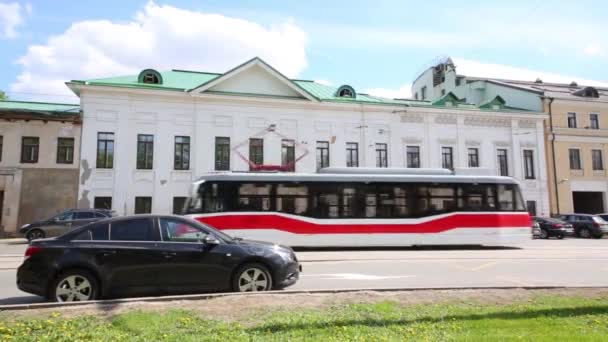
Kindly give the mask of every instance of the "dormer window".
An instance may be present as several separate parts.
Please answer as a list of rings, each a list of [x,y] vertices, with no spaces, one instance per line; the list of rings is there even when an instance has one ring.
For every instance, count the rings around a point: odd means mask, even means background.
[[[138,80],[139,83],[150,84],[162,84],[163,80],[161,75],[158,71],[151,69],[147,69],[142,71],[139,75]]]
[[[584,88],[579,90],[573,93],[573,95],[582,97],[586,97],[599,98],[599,93],[596,88],[592,87],[586,87]]]
[[[356,98],[356,93],[354,89],[351,86],[345,85],[342,86],[337,89],[335,96],[342,98]]]

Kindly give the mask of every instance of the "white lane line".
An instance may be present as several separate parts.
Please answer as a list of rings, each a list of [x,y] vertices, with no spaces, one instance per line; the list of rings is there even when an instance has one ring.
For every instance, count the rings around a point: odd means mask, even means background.
[[[405,275],[385,276],[365,274],[347,273],[331,273],[329,274],[301,274],[300,277],[304,277],[317,278],[329,280],[378,280],[395,279],[399,279],[415,277],[414,275]]]

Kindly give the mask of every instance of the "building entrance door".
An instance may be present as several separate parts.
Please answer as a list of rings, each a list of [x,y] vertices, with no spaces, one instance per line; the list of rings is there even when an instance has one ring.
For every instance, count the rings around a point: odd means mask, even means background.
[[[604,212],[604,192],[592,192],[574,191],[572,194],[573,198],[574,210],[575,213],[598,214]]]

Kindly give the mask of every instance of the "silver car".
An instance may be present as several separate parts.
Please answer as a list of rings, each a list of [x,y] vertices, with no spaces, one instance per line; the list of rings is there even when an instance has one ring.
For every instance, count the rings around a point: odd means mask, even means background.
[[[49,219],[35,222],[23,225],[18,231],[30,241],[43,238],[58,236],[89,223],[98,220],[115,216],[113,211],[104,209],[72,209],[63,212]]]

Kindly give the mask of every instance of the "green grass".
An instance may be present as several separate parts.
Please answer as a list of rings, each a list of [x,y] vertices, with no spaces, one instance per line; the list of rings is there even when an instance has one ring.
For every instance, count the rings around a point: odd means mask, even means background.
[[[137,311],[118,315],[106,320],[93,317],[64,318],[57,313],[47,319],[22,319],[10,322],[0,322],[0,341],[228,341],[401,341],[405,340],[418,341],[482,341],[511,340],[544,341],[600,341],[608,339],[608,298],[592,299],[565,297],[544,297],[509,305],[489,305],[476,303],[445,304],[405,306],[391,302],[343,305],[320,310],[292,310],[248,316],[239,323],[219,321],[202,317],[197,312],[177,310],[162,313]]]

